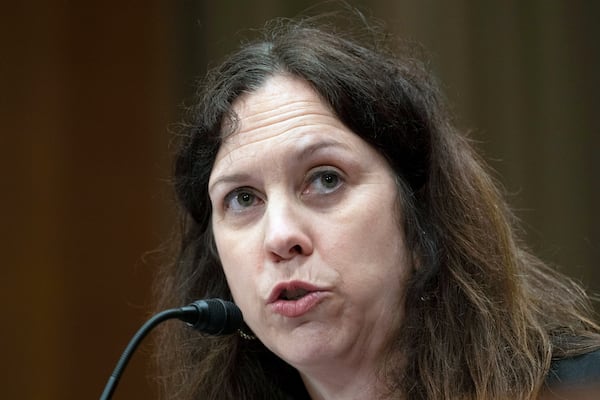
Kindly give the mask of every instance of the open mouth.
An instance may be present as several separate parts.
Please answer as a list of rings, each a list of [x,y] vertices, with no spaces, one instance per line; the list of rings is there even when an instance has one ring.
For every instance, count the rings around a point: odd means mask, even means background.
[[[320,288],[307,282],[297,281],[293,281],[289,282],[283,282],[275,286],[270,295],[267,303],[271,303],[279,301],[284,302],[295,302],[317,292],[323,291]]]
[[[291,301],[300,299],[309,293],[309,291],[304,289],[298,288],[296,289],[285,289],[280,293],[279,298],[281,300]]]
[[[329,290],[315,286],[307,282],[297,281],[280,283],[274,288],[268,301],[271,312],[278,314],[286,318],[296,318],[305,315],[315,308],[329,296]]]

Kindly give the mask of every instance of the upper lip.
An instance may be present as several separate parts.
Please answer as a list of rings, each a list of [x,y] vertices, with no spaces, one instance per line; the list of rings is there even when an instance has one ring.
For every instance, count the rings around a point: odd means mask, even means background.
[[[287,291],[298,290],[300,289],[309,292],[321,291],[323,289],[316,286],[310,283],[302,281],[291,281],[287,282],[282,282],[275,285],[270,294],[268,298],[267,303],[273,303],[279,299],[283,292]]]

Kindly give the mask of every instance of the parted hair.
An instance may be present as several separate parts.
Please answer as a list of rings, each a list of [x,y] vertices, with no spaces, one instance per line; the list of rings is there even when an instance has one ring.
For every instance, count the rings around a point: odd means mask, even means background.
[[[286,74],[306,80],[343,123],[385,157],[396,174],[401,205],[401,223],[413,258],[414,270],[405,290],[404,317],[393,338],[380,374],[392,398],[421,399],[535,399],[542,389],[552,359],[580,354],[600,347],[599,332],[587,294],[576,284],[533,256],[519,239],[518,222],[507,205],[498,186],[466,137],[454,127],[437,84],[423,63],[403,49],[387,47],[385,37],[369,27],[349,35],[318,19],[278,19],[267,24],[258,38],[245,43],[219,66],[209,72],[199,87],[197,101],[179,132],[180,141],[174,164],[173,183],[181,214],[175,261],[166,264],[157,277],[159,308],[178,306],[200,298],[215,297],[232,299],[217,253],[212,232],[208,181],[219,146],[236,127],[232,104],[241,94],[255,92],[271,75]],[[164,399],[296,399],[308,397],[296,370],[267,350],[258,340],[246,340],[238,336],[208,337],[176,324],[161,332],[156,350]]]

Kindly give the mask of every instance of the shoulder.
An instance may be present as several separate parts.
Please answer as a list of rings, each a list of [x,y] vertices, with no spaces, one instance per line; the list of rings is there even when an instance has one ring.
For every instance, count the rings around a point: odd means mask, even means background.
[[[546,379],[546,384],[551,387],[555,386],[592,383],[600,383],[600,349],[594,351],[574,357],[557,360],[552,363],[551,367]]]
[[[546,389],[539,400],[553,400],[557,399],[566,400],[570,399],[587,400],[594,400],[600,398],[600,349],[588,353],[577,356],[554,361],[546,378]]]

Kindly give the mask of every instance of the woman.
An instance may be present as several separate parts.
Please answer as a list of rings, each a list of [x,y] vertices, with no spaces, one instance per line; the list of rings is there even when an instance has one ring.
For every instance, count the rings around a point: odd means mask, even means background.
[[[176,161],[174,184],[183,213],[181,245],[177,260],[159,277],[162,307],[171,307],[209,296],[231,299],[242,309],[247,326],[237,337],[202,337],[183,328],[165,331],[158,347],[166,397],[181,399],[357,399],[394,398],[417,399],[531,399],[550,394],[547,382],[556,368],[552,361],[590,353],[600,348],[600,334],[586,296],[579,287],[529,254],[517,237],[514,219],[483,165],[446,116],[437,87],[420,64],[409,57],[390,54],[380,42],[364,43],[306,21],[276,21],[265,30],[264,39],[245,45],[206,78],[193,121],[186,129]]]

